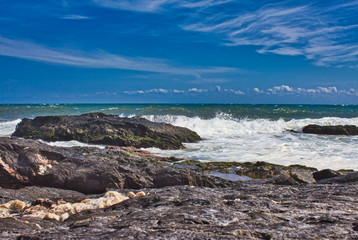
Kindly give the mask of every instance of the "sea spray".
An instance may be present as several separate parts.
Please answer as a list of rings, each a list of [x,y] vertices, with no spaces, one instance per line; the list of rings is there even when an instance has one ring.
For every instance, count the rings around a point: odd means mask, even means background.
[[[0,122],[0,137],[9,136],[15,131],[16,126],[20,121],[21,123],[21,119],[15,119],[17,120],[10,121]]]
[[[287,132],[293,130],[300,132],[303,127],[309,124],[330,125],[346,124],[353,125],[358,125],[358,106],[319,105],[244,105],[218,104],[214,105],[206,104],[77,104],[35,105],[0,105],[0,136],[10,136],[15,129],[17,123],[24,117],[33,118],[37,116],[56,115],[77,115],[89,112],[102,112],[123,117],[144,117],[153,121],[170,123],[177,126],[186,127],[197,132],[205,140],[197,143],[185,144],[186,149],[173,151],[164,151],[156,149],[150,150],[160,155],[181,157],[189,159],[199,159],[203,161],[266,161],[283,165],[302,164],[318,168],[347,169],[358,169],[358,162],[356,162],[358,137],[353,136],[319,136],[307,134]],[[54,143],[63,146],[78,146],[82,143],[72,142]]]
[[[237,161],[241,162],[248,161],[265,161],[282,165],[301,164],[318,168],[347,169],[358,169],[358,164],[355,159],[358,152],[356,148],[358,141],[358,137],[336,136],[319,136],[307,134],[289,132],[288,130],[300,131],[306,124],[334,125],[357,124],[358,118],[346,118],[330,117],[318,119],[294,119],[287,121],[281,119],[277,120],[261,119],[237,119],[219,114],[215,118],[209,119],[202,119],[198,117],[191,118],[184,116],[159,115],[144,116],[150,120],[170,123],[177,126],[186,127],[196,132],[206,140],[196,143],[186,144],[187,149],[172,151],[165,151],[153,148],[149,150],[160,155],[173,156],[189,159],[195,159],[205,161]]]

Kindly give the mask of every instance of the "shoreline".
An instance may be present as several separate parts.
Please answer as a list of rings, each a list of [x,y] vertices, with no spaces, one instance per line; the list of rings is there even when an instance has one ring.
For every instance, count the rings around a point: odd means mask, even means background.
[[[299,165],[286,166],[264,162],[206,162],[159,156],[133,146],[153,144],[166,148],[181,148],[182,140],[192,139],[185,135],[197,136],[186,129],[140,120],[128,120],[95,114],[70,118],[77,120],[69,124],[67,118],[55,117],[39,118],[42,122],[33,125],[32,119],[18,125],[15,135],[23,134],[28,138],[12,137],[0,137],[0,237],[23,239],[99,239],[118,238],[155,239],[159,238],[190,239],[272,239],[335,238],[358,238],[357,206],[358,192],[358,172],[346,170],[338,171],[327,169],[319,171],[315,168]],[[50,139],[71,138],[79,139],[82,135],[87,142],[103,140],[128,145],[124,146],[107,145],[103,148],[79,146],[67,148],[49,145],[40,140],[42,133]],[[125,136],[117,139],[113,131],[121,131]],[[128,135],[139,130],[138,135]]]
[[[29,166],[37,171],[34,183],[28,182],[26,186],[11,188],[0,187],[1,237],[24,239],[66,239],[70,238],[85,239],[128,237],[134,236],[138,239],[159,238],[208,238],[237,239],[304,238],[308,236],[315,238],[358,237],[358,225],[356,219],[358,192],[357,178],[345,178],[350,174],[340,176],[346,179],[347,183],[329,182],[294,183],[285,175],[253,181],[230,181],[206,174],[200,174],[190,167],[185,169],[172,167],[171,163],[180,159],[158,157],[133,148],[108,147],[104,149],[98,149],[83,147],[65,148],[49,146],[36,140],[28,140],[16,138],[0,138],[0,145],[2,160],[15,159],[10,156],[27,156]],[[89,174],[90,178],[82,177],[82,184],[78,185],[69,178],[78,179],[79,173],[71,171],[66,184],[55,188],[51,187],[52,181],[41,181],[42,178],[61,176],[80,159],[81,174]],[[282,166],[260,163],[252,168],[253,172],[272,173],[280,169],[286,174],[288,169]],[[119,176],[117,184],[111,184],[112,180],[98,193],[94,180],[104,182],[112,174]],[[227,166],[214,165],[202,165],[200,170],[227,170]],[[22,172],[20,165],[15,175],[19,180]],[[90,168],[92,160],[98,163],[95,168]],[[116,165],[116,173],[108,171]],[[41,165],[47,167],[45,176]],[[3,149],[8,149],[6,156]],[[76,187],[77,191],[69,190]],[[41,187],[35,185],[41,183]]]

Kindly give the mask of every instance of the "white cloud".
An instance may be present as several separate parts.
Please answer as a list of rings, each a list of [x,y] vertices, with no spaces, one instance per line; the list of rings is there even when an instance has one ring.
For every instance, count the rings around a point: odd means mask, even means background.
[[[239,95],[245,95],[245,93],[239,90],[229,89],[224,89],[224,92],[228,92]]]
[[[318,90],[323,93],[337,93],[338,91],[336,87],[318,87]]]
[[[259,89],[260,88],[255,88],[253,89],[255,93],[264,93],[264,91]]]
[[[202,89],[198,88],[191,88],[186,90],[170,89],[166,89],[161,88],[157,89],[142,90],[130,91],[124,91],[125,94],[146,94],[150,93],[169,94],[191,94],[198,93],[198,94],[202,93],[213,92],[217,92],[217,94],[231,93],[239,95],[244,95],[245,93],[239,90],[229,89],[225,89],[222,91],[217,91],[217,87],[215,90]]]
[[[280,86],[276,86],[267,90],[268,93],[275,94],[279,93],[292,92],[294,91],[293,88],[290,87],[286,85],[282,85]]]
[[[317,65],[322,66],[343,65],[351,67],[357,65],[358,59],[358,52],[357,39],[355,33],[358,28],[357,21],[357,17],[358,6],[357,1],[347,1],[344,3],[337,1],[328,2],[323,7],[317,2],[305,4],[299,1],[288,0],[290,1],[281,1],[264,5],[255,10],[248,11],[247,8],[241,8],[237,1],[236,11],[229,7],[227,11],[224,10],[217,14],[202,14],[192,19],[182,26],[184,30],[211,33],[217,34],[222,37],[225,44],[230,46],[249,45],[255,45],[261,47],[256,51],[262,54],[269,53],[291,56],[302,55],[311,60]]]
[[[116,8],[126,10],[144,12],[155,12],[160,10],[162,6],[166,4],[171,2],[171,0],[94,0],[95,3],[104,7],[112,8]]]
[[[184,93],[186,91],[183,90],[179,90],[175,89],[174,88],[173,93]]]
[[[200,68],[178,67],[173,66],[161,59],[137,57],[136,58],[117,55],[112,54],[101,51],[94,53],[83,52],[71,49],[51,49],[51,48],[27,41],[10,39],[0,36],[0,55],[13,57],[36,61],[50,63],[89,68],[105,68],[120,69],[151,72],[182,75],[189,75],[199,77],[204,74],[217,74],[236,71],[238,69],[223,67],[206,67]]]
[[[61,17],[62,19],[73,20],[82,20],[89,19],[91,18],[87,16],[75,15],[66,15]]]
[[[356,0],[349,0],[345,1],[335,0],[324,2],[320,1],[306,2],[290,0],[273,2],[269,3],[231,0],[114,0],[92,0],[100,6],[139,12],[162,13],[172,10],[185,8],[190,10],[190,13],[183,15],[183,21],[178,23],[184,30],[217,34],[223,39],[222,44],[230,46],[249,45],[254,45],[260,48],[256,51],[262,54],[267,53],[290,56],[303,55],[317,66],[347,66],[353,68],[358,67],[358,47],[355,33],[358,29],[357,18],[358,5]]]
[[[192,88],[187,91],[189,92],[199,92],[200,93],[209,91],[206,89],[200,89],[196,88]]]
[[[118,94],[115,92],[96,92],[96,95],[101,95],[110,96],[114,96]]]
[[[305,95],[323,95],[321,94],[328,95],[358,95],[358,90],[351,88],[348,90],[341,90],[334,86],[330,87],[322,87],[320,86],[314,89],[310,88],[296,88],[290,87],[286,85],[283,85],[279,86],[275,86],[266,90],[266,91],[255,88],[253,89],[255,93],[274,95],[298,95],[296,96]]]
[[[320,86],[316,88],[296,88],[285,85],[281,85],[279,86],[275,86],[271,88],[264,90],[257,88],[253,88],[254,94],[262,94],[282,96],[292,95],[290,96],[324,95],[351,96],[358,96],[358,89],[351,88],[347,90],[339,89],[334,86],[328,87],[324,87]],[[191,88],[186,90],[170,89],[158,88],[145,90],[125,91],[122,93],[129,94],[185,94],[209,94],[222,95],[224,96],[230,94],[240,95],[244,95],[251,94],[240,90],[221,88],[220,86],[220,91],[217,90],[217,88],[208,90],[210,89]]]
[[[205,7],[205,8],[223,4],[234,0],[92,0],[96,3],[101,6],[105,7],[125,10],[141,12],[147,12],[154,13],[159,12],[166,8],[166,7],[171,8],[201,8]]]

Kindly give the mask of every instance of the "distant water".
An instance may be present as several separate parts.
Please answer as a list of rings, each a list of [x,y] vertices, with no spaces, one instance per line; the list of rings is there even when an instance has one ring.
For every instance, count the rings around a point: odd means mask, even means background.
[[[102,112],[121,116],[132,117],[140,116],[153,121],[170,123],[177,126],[186,127],[195,131],[205,140],[198,143],[185,144],[187,148],[183,150],[175,150],[165,151],[153,148],[148,149],[154,153],[165,156],[174,156],[189,159],[195,159],[205,161],[265,161],[284,165],[301,164],[322,169],[326,168],[337,169],[353,169],[358,170],[358,137],[334,136],[320,136],[287,132],[286,129],[293,129],[299,131],[307,124],[331,125],[344,124],[358,125],[358,106],[328,105],[272,105],[190,104],[127,104],[123,105],[117,104],[60,104],[58,105],[0,105],[0,136],[9,136],[15,129],[16,124],[23,118],[33,118],[37,116],[52,115],[74,115],[92,112]],[[78,142],[73,141],[65,143],[58,143],[58,145],[67,146],[82,145]]]

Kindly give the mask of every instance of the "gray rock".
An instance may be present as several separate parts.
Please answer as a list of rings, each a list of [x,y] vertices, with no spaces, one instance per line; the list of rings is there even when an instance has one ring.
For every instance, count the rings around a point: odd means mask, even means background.
[[[308,239],[354,239],[358,238],[357,225],[357,218],[358,206],[356,202],[358,195],[358,185],[331,185],[308,184],[299,186],[249,185],[232,188],[214,188],[179,186],[174,186],[157,189],[143,189],[148,195],[138,198],[133,198],[108,208],[85,211],[71,216],[63,223],[51,221],[27,221],[19,216],[15,219],[3,219],[0,223],[0,237],[12,239],[16,237],[46,239]],[[38,224],[42,228],[34,228],[34,223]]]
[[[196,133],[188,129],[164,123],[157,123],[141,118],[124,118],[113,115],[108,115],[101,113],[90,113],[77,116],[43,116],[32,119],[23,119],[17,126],[13,136],[35,139],[42,139],[46,141],[63,141],[76,140],[81,142],[88,143],[111,145],[121,146],[144,147],[155,147],[163,149],[177,149],[184,148],[182,142],[195,142],[201,140],[200,136]]]
[[[12,138],[0,138],[0,187],[9,188],[17,188],[27,186],[38,186],[51,187],[72,190],[87,194],[92,193],[102,193],[109,189],[127,188],[136,189],[177,185],[193,185],[213,187],[220,186],[233,186],[233,182],[214,177],[206,176],[197,173],[186,169],[174,169],[170,168],[165,164],[151,158],[128,153],[128,152],[109,149],[83,148],[67,148],[53,147],[35,140],[31,140]]]
[[[254,163],[246,162],[241,164],[239,169],[234,172],[239,175],[244,175],[250,177],[254,179],[267,179],[266,182],[269,183],[281,185],[297,185],[301,184],[312,183],[316,181],[312,176],[311,171],[316,169],[298,165],[285,166],[273,164],[265,162],[258,162]]]
[[[75,191],[59,189],[55,188],[43,187],[34,186],[31,186],[18,189],[14,189],[0,188],[0,204],[8,202],[12,200],[19,200],[28,202],[32,202],[40,198],[44,199],[46,198],[54,200],[61,199],[68,202],[79,201],[85,199],[86,195]]]
[[[358,181],[358,172],[353,172],[355,173],[350,173],[346,175],[333,177],[334,178],[329,178],[320,180],[319,183],[331,184],[336,183],[357,183]]]

